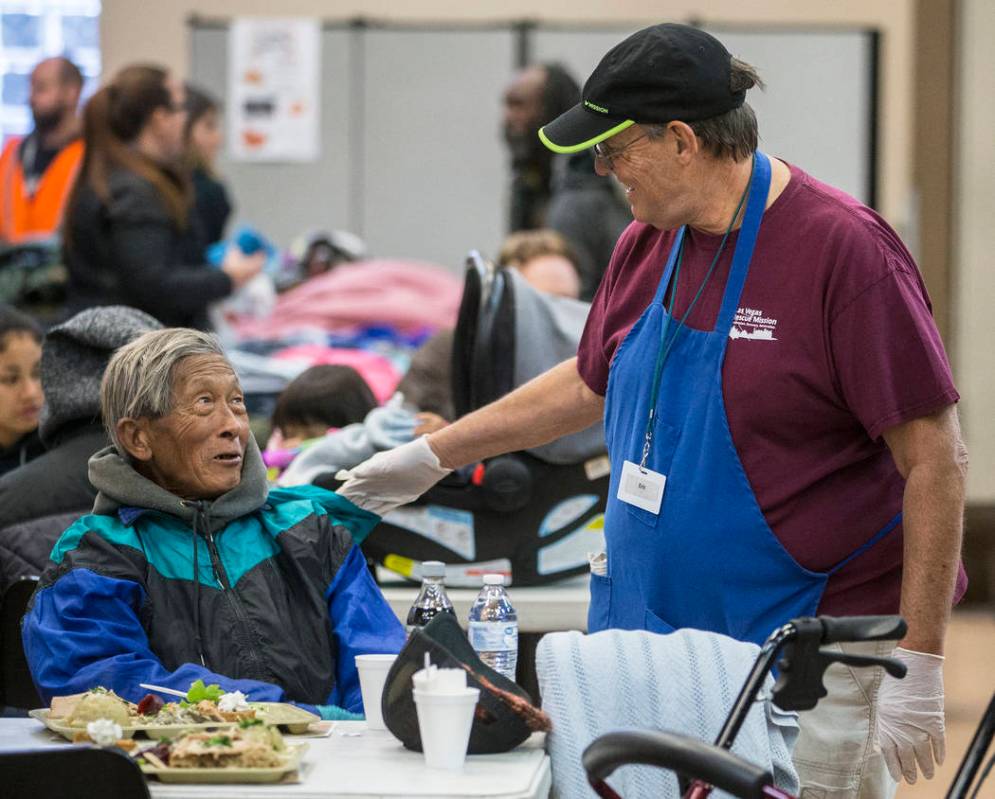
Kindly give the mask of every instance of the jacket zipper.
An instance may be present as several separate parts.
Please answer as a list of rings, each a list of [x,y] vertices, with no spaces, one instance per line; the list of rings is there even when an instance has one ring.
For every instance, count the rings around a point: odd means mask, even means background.
[[[254,646],[254,640],[247,616],[236,591],[232,588],[215,543],[214,536],[209,525],[205,523],[205,528],[204,532],[212,565],[216,578],[233,609],[237,620],[242,629],[245,640],[246,649],[255,667],[257,680],[270,671],[264,668],[262,661]],[[206,522],[207,514],[202,512],[201,516]]]

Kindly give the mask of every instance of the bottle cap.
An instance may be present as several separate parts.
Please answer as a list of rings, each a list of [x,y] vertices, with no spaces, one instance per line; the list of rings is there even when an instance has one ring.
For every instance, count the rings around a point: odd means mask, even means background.
[[[505,581],[505,576],[502,574],[485,574],[483,577],[483,581],[484,585],[504,585]]]
[[[445,564],[440,561],[424,561],[421,565],[421,571],[422,577],[440,578],[445,576]]]

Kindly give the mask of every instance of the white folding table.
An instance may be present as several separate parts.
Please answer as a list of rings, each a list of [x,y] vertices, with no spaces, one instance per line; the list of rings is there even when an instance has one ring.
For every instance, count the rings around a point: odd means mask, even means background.
[[[551,777],[549,759],[543,748],[543,736],[537,733],[523,745],[508,753],[468,757],[463,771],[458,773],[426,768],[421,754],[406,750],[387,731],[367,731],[365,722],[337,722],[330,736],[322,738],[288,737],[288,741],[308,743],[298,783],[267,785],[195,785],[163,784],[154,779],[149,780],[151,796],[173,799],[334,799],[385,799],[397,797],[463,797],[467,799],[541,799],[549,795]],[[34,720],[2,718],[0,722],[0,753],[7,751],[72,745]]]

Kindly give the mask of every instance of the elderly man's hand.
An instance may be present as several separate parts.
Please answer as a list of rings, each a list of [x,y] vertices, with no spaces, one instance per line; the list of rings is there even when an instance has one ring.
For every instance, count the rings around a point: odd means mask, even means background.
[[[910,785],[917,780],[917,764],[925,778],[930,779],[934,773],[934,762],[941,765],[945,756],[944,701],[942,673],[943,656],[912,651],[897,647],[892,656],[905,663],[908,669],[906,677],[900,680],[885,675],[879,692],[878,709],[878,733],[879,743],[891,776],[899,783],[903,777]]]
[[[378,453],[352,469],[338,471],[336,479],[347,481],[337,490],[339,494],[345,497],[361,508],[381,516],[400,506],[414,501],[453,470],[442,467],[438,458],[429,445],[427,437],[423,436],[393,449]]]

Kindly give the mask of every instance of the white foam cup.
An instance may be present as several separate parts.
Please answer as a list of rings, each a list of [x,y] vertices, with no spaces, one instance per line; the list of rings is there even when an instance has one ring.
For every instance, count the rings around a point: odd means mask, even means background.
[[[459,693],[466,689],[466,671],[462,669],[433,668],[431,669],[424,669],[417,672],[412,675],[414,689],[422,691],[431,691],[435,693]]]
[[[396,654],[367,654],[355,656],[355,661],[359,676],[366,721],[368,729],[384,730],[385,726],[381,712],[382,698],[388,672],[396,658]]]
[[[475,710],[479,697],[479,688],[465,688],[455,693],[440,693],[414,690],[413,695],[416,706],[420,736],[427,767],[458,771],[462,769],[466,755]]]

